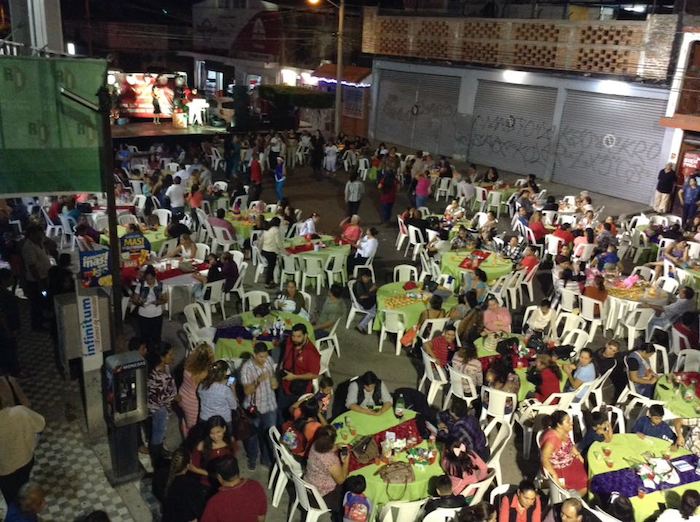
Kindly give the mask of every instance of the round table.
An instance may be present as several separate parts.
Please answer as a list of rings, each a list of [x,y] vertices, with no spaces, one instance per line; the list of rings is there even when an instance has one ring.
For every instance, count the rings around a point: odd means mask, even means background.
[[[635,520],[639,522],[645,520],[658,509],[658,505],[665,502],[666,494],[671,491],[680,497],[684,491],[700,488],[700,476],[696,475],[694,469],[698,458],[689,454],[684,448],[674,452],[670,451],[671,442],[653,437],[640,438],[637,434],[614,434],[611,443],[594,442],[590,447],[587,458],[591,492],[606,502],[613,490],[629,498],[634,508]],[[644,497],[640,497],[637,493],[644,484],[632,467],[642,462],[641,453],[650,452],[654,457],[661,457],[666,453],[670,454],[672,462],[684,461],[691,466],[691,470],[681,473],[682,484],[675,486],[664,484],[654,490],[645,489]],[[611,451],[608,460],[612,466],[608,467],[604,453],[606,448]]]
[[[351,249],[350,245],[337,245],[334,237],[327,235],[320,235],[320,241],[323,245],[317,250],[314,249],[314,245],[312,241],[300,236],[285,240],[284,244],[286,251],[285,253],[297,259],[297,270],[303,270],[303,258],[319,258],[324,268],[329,258],[333,256],[342,256],[343,280],[347,282],[347,259],[350,254]],[[310,279],[311,284],[314,284],[314,280]]]
[[[364,494],[372,501],[374,513],[379,513],[379,507],[391,501],[411,501],[424,499],[430,497],[429,484],[432,477],[444,474],[438,456],[433,464],[427,464],[423,465],[415,464],[413,468],[415,480],[407,484],[386,484],[376,472],[381,466],[373,463],[352,471],[350,475],[363,475],[367,484]],[[332,424],[338,428],[337,444],[346,445],[353,439],[361,436],[376,435],[392,429],[415,418],[415,412],[406,410],[402,419],[397,419],[391,409],[381,415],[375,416],[349,411],[335,418]],[[407,462],[409,458],[404,450],[392,460]],[[355,437],[350,434],[346,424],[348,420],[357,433]],[[416,447],[427,448],[429,443],[424,441]]]
[[[504,203],[514,194],[528,187],[517,187],[507,184],[497,186],[493,183],[480,182],[475,185],[481,188],[487,189],[487,194],[492,191],[501,192],[501,202]]]
[[[216,359],[232,360],[250,357],[252,355],[254,342],[251,332],[243,332],[233,327],[217,328],[215,352]],[[306,325],[309,339],[315,341],[314,329],[308,320],[296,314],[290,312],[274,311],[269,315],[265,317],[255,317],[251,311],[240,314],[243,328],[248,329],[257,328],[269,328],[278,317],[285,323],[285,330],[290,330],[294,324],[299,323]],[[265,341],[271,351],[275,345],[270,341]],[[231,337],[231,335],[242,335],[239,337]]]
[[[142,233],[150,243],[152,252],[158,253],[161,247],[167,240],[171,239],[166,234],[166,227],[160,226],[155,230],[149,230]],[[127,234],[127,228],[118,224],[117,230],[117,234],[119,238]],[[104,245],[109,245],[109,236],[103,233],[100,237],[100,243]]]
[[[425,298],[421,299],[409,297],[406,294],[415,294],[423,292],[418,288],[410,290],[404,290],[405,282],[397,282],[383,285],[377,289],[377,310],[393,310],[402,312],[406,321],[406,327],[407,329],[417,325],[422,312],[426,310],[428,306]],[[448,311],[459,303],[457,299],[453,294],[443,301],[443,309]],[[375,317],[374,324],[374,330],[380,331],[382,325],[381,314],[379,314]],[[428,299],[431,294],[427,293]]]
[[[641,284],[637,283],[631,288],[621,288],[611,285],[606,284],[608,295],[617,298],[639,303],[650,304],[660,306],[665,306],[669,301],[669,294],[665,291],[661,289],[648,286],[648,284]]]
[[[236,232],[237,238],[245,240],[246,239],[250,239],[252,231],[255,225],[255,215],[248,212],[242,212],[238,215],[228,212],[225,217],[226,221],[232,224],[233,227]],[[263,215],[266,220],[270,220],[277,215],[274,213],[264,213]]]
[[[510,274],[513,269],[512,261],[503,257],[496,253],[491,252],[490,256],[482,262],[479,268],[483,270],[487,275],[488,281],[491,283],[500,277]],[[441,260],[441,271],[445,274],[452,275],[461,285],[463,278],[463,273],[471,270],[462,268],[459,266],[465,258],[469,256],[471,251],[464,250],[460,251],[451,251],[443,254]]]
[[[696,387],[691,401],[686,401],[678,389],[672,386],[668,375],[664,375],[659,378],[655,387],[654,398],[663,401],[672,414],[679,418],[686,419],[691,419],[700,418],[700,383],[700,373],[691,373],[687,374],[681,373],[676,374],[685,377],[683,380],[686,385],[690,384],[690,378],[696,379]]]

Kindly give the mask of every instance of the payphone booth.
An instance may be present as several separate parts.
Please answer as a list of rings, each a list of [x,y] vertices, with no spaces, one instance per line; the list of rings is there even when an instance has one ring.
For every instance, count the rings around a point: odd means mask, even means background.
[[[105,394],[109,444],[111,457],[112,469],[108,476],[111,484],[119,484],[140,478],[141,470],[138,453],[140,423],[148,417],[147,400],[147,377],[146,362],[138,352],[133,351],[110,356],[105,359]]]

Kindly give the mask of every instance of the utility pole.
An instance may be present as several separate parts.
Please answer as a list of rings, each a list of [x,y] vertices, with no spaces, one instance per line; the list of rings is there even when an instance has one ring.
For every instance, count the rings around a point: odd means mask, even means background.
[[[337,46],[337,62],[336,79],[335,104],[335,124],[334,129],[336,138],[340,134],[342,125],[342,89],[343,67],[344,26],[345,10],[345,0],[340,0],[338,8],[338,23]]]

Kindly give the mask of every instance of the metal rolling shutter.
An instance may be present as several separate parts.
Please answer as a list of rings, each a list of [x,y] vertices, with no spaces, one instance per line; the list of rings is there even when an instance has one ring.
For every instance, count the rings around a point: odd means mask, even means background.
[[[461,79],[457,77],[429,75],[421,75],[420,79],[416,106],[418,110],[415,120],[412,144],[412,148],[449,156],[455,152],[456,119]]]
[[[552,140],[554,135],[552,121],[558,90],[553,88],[527,86],[480,80],[475,101],[473,123],[469,148],[469,160],[475,163],[490,166],[520,174],[534,174],[541,176],[545,173],[553,147]]]
[[[657,124],[664,113],[666,101],[661,100],[591,93],[571,90],[567,93],[556,152],[553,181],[646,204],[651,200],[656,184],[656,175],[660,165],[661,149],[665,130]]]
[[[381,70],[379,77],[379,89],[375,128],[375,136],[377,140],[393,143],[413,149],[427,150],[432,153],[450,155],[454,153],[457,109],[461,79],[457,77],[430,75]]]

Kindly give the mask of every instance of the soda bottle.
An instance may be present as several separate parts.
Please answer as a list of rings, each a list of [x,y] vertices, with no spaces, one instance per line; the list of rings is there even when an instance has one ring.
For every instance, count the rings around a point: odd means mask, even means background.
[[[394,406],[394,413],[396,418],[400,419],[403,417],[404,413],[405,406],[405,402],[402,394],[399,394],[399,395]]]

